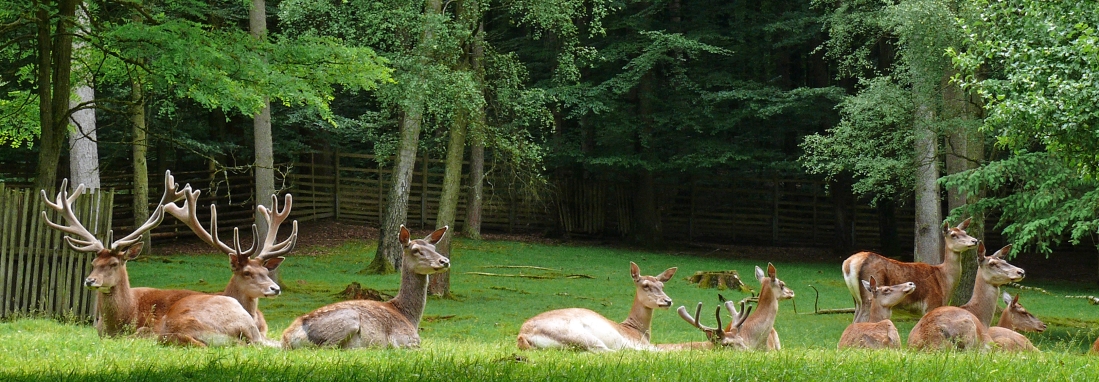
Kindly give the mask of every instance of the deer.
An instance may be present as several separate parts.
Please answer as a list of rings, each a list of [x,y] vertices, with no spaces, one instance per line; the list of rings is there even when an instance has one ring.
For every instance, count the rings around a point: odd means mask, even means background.
[[[875,277],[882,285],[892,285],[910,281],[916,283],[916,290],[899,303],[898,307],[917,310],[922,313],[947,304],[951,294],[956,287],[961,276],[960,253],[977,247],[978,240],[968,235],[965,231],[972,219],[966,219],[955,227],[949,227],[944,223],[944,246],[942,252],[943,262],[937,265],[915,262],[903,262],[891,259],[872,252],[859,252],[847,258],[842,265],[842,271],[846,286],[853,297],[856,305],[854,322],[869,322],[869,312],[870,296],[860,285],[860,281]]]
[[[268,326],[262,312],[258,308],[259,298],[279,296],[281,292],[281,287],[270,278],[270,272],[274,272],[285,258],[282,256],[293,250],[298,234],[297,220],[292,222],[293,228],[288,238],[281,242],[276,243],[278,229],[288,217],[292,208],[292,194],[286,194],[284,198],[284,207],[280,212],[277,196],[271,195],[273,209],[269,210],[263,205],[256,205],[257,214],[265,219],[268,229],[267,236],[260,242],[253,223],[253,242],[249,250],[241,250],[239,243],[239,231],[234,228],[234,242],[238,244],[235,248],[222,242],[218,236],[217,213],[216,206],[211,204],[210,230],[204,229],[197,217],[197,205],[201,190],[190,191],[187,185],[182,207],[173,203],[166,206],[165,211],[185,224],[204,242],[229,256],[232,275],[222,294],[238,301],[254,320],[257,328],[266,337]]]
[[[277,269],[284,259],[283,255],[291,251],[295,245],[298,231],[297,222],[293,221],[293,229],[289,237],[281,242],[276,243],[279,228],[289,215],[292,205],[292,195],[286,194],[283,210],[279,210],[277,197],[272,195],[272,211],[261,204],[256,206],[257,213],[264,218],[269,228],[266,236],[261,243],[255,223],[252,225],[253,241],[249,249],[241,248],[239,229],[234,228],[233,248],[222,242],[218,236],[216,205],[211,204],[211,222],[209,231],[202,227],[197,218],[196,207],[200,190],[191,191],[189,184],[185,189],[185,199],[182,207],[171,203],[165,207],[166,212],[183,222],[205,242],[229,256],[233,275],[222,294],[205,294],[188,296],[173,304],[155,330],[161,343],[177,345],[200,347],[244,342],[279,348],[279,343],[266,338],[267,324],[258,306],[258,298],[278,296],[282,290],[270,277],[269,272]]]
[[[880,286],[873,276],[869,281],[862,280],[863,287],[871,294],[869,322],[852,323],[843,332],[838,344],[838,349],[851,348],[868,348],[872,349],[893,348],[900,348],[901,344],[898,330],[890,319],[893,307],[916,289],[915,283],[907,282],[891,286]]]
[[[761,289],[754,313],[745,319],[738,331],[743,338],[749,349],[762,351],[781,350],[781,345],[778,334],[773,326],[777,317],[779,300],[791,299],[795,297],[795,293],[787,287],[785,282],[777,278],[775,266],[768,262],[766,274],[762,268],[755,266],[755,276],[761,284]],[[734,322],[725,328],[726,332],[732,331]]]
[[[388,301],[351,300],[333,303],[296,318],[282,334],[282,345],[289,349],[318,346],[344,348],[381,347],[408,348],[419,348],[420,340],[418,330],[426,304],[428,275],[449,271],[450,260],[436,251],[436,245],[448,230],[446,225],[422,239],[412,240],[409,230],[402,225],[398,234],[398,240],[403,246],[401,273],[401,282],[397,296]]]
[[[746,299],[740,301],[740,312],[735,308],[732,301],[723,301],[723,304],[730,313],[732,320],[729,326],[729,330],[724,330],[721,321],[720,306],[715,312],[717,327],[709,327],[701,324],[699,320],[703,302],[698,303],[694,316],[689,313],[683,305],[676,310],[683,320],[702,331],[706,335],[707,341],[701,342],[676,343],[670,344],[658,344],[657,347],[661,350],[713,349],[748,350],[748,345],[740,334],[740,330],[749,314],[752,308],[745,308]]]
[[[942,349],[950,347],[966,350],[988,350],[993,342],[987,324],[977,315],[983,315],[988,305],[995,306],[996,295],[988,295],[985,291],[993,285],[1001,285],[1005,283],[1021,281],[1025,275],[1023,270],[1004,261],[1000,256],[1010,250],[1010,244],[991,256],[986,257],[983,242],[978,247],[979,270],[974,282],[974,293],[969,302],[961,307],[945,306],[933,309],[921,318],[911,331],[908,340],[908,347],[918,349]]]
[[[570,308],[547,311],[530,318],[523,323],[517,337],[517,346],[522,350],[553,348],[567,348],[595,352],[615,351],[624,349],[645,350],[658,350],[650,341],[653,310],[667,308],[672,305],[672,299],[664,293],[664,283],[672,278],[678,268],[670,268],[656,276],[642,276],[636,263],[630,262],[630,273],[635,285],[635,297],[629,314],[625,321],[617,323],[592,310],[581,308]]]
[[[83,282],[86,288],[97,291],[95,326],[100,337],[112,337],[152,327],[162,318],[172,304],[184,297],[201,293],[189,290],[170,290],[138,287],[134,289],[130,286],[126,264],[140,254],[143,246],[142,235],[159,225],[163,221],[165,204],[173,203],[183,197],[170,171],[166,171],[164,193],[159,203],[147,220],[128,235],[113,241],[113,229],[107,232],[106,244],[86,229],[73,212],[72,205],[86,188],[81,183],[70,197],[68,190],[68,179],[64,179],[56,199],[51,202],[43,189],[41,194],[48,208],[60,212],[67,225],[62,225],[49,220],[46,211],[42,211],[43,220],[50,228],[69,234],[63,239],[74,251],[94,254],[91,271]]]
[[[1039,351],[1028,338],[1018,332],[1043,332],[1046,328],[1046,324],[1034,316],[1018,303],[1019,295],[1013,297],[1004,291],[1002,298],[1006,305],[996,326],[989,327],[989,333],[993,341],[1004,351]]]

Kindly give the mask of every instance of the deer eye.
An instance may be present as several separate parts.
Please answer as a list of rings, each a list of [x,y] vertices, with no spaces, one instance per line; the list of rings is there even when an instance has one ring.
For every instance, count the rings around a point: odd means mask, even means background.
[[[252,273],[250,272],[243,272],[242,275],[244,277],[252,277]]]

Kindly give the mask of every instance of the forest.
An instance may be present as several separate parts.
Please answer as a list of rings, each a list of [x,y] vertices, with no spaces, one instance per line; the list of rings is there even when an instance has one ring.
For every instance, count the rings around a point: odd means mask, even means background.
[[[422,2],[349,0],[154,0],[32,0],[0,4],[0,182],[53,190],[64,177],[96,189],[100,177],[122,180],[133,195],[133,220],[143,221],[163,170],[249,174],[255,196],[293,189],[284,180],[306,156],[331,161],[335,153],[370,154],[377,166],[391,168],[379,226],[383,236],[393,234],[408,214],[408,185],[416,158],[430,156],[446,163],[435,226],[456,224],[463,235],[479,235],[476,211],[488,173],[528,199],[548,200],[551,210],[567,184],[600,182],[621,191],[628,218],[617,231],[629,241],[652,245],[678,239],[669,232],[667,186],[729,187],[746,178],[816,179],[835,205],[869,204],[884,216],[911,210],[912,241],[900,242],[895,228],[883,223],[880,250],[889,254],[914,253],[917,260],[937,262],[941,222],[980,216],[970,233],[994,232],[1021,250],[1053,257],[1057,248],[1080,247],[1093,256],[1099,224],[1099,136],[1092,106],[1099,97],[1099,14],[1088,0],[1054,2],[964,0],[838,1],[426,0]],[[838,233],[825,244],[841,251],[854,250],[850,236]],[[379,251],[392,267],[398,252],[386,244]],[[833,214],[836,227],[851,225],[849,213]],[[386,261],[371,266],[386,272]]]

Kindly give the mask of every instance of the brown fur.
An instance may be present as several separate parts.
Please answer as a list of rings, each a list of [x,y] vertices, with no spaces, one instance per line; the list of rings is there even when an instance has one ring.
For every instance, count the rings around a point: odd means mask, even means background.
[[[979,263],[978,272],[975,278],[973,292],[970,300],[960,307],[973,313],[986,327],[990,326],[996,308],[999,295],[999,286],[1012,282],[1021,281],[1025,276],[1025,272],[1021,269],[1010,264],[1001,257],[1010,253],[1011,245],[1003,247],[991,256],[985,256],[985,248],[982,242],[978,248],[978,259]]]
[[[793,291],[786,287],[786,283],[776,277],[776,268],[769,262],[766,275],[762,268],[756,267],[756,277],[761,286],[758,302],[753,313],[746,318],[737,332],[738,336],[742,338],[746,347],[751,350],[769,351],[782,349],[778,334],[774,327],[774,323],[777,317],[779,299],[792,299],[795,295]],[[727,332],[731,332],[733,323],[723,329]]]
[[[670,268],[657,276],[641,276],[637,265],[631,261],[631,275],[635,284],[635,296],[631,310],[626,320],[621,323],[614,322],[591,310],[579,308],[558,309],[542,313],[524,322],[517,336],[517,346],[521,349],[532,349],[564,347],[590,351],[609,351],[625,349],[650,350],[657,348],[650,343],[651,321],[654,308],[665,308],[671,305],[672,301],[663,291],[664,282],[670,280],[677,268]]]
[[[1092,347],[1090,351],[1090,354],[1095,355],[1099,355],[1099,338],[1097,338]]]
[[[963,230],[968,227],[970,220],[966,219],[956,227],[944,229],[943,263],[935,265],[917,262],[902,262],[888,258],[872,252],[860,252],[851,256],[842,263],[842,271],[849,290],[856,302],[856,310],[854,322],[868,322],[870,295],[858,285],[861,280],[868,280],[872,277],[877,279],[882,285],[892,285],[908,282],[916,283],[916,291],[908,295],[897,307],[916,310],[922,313],[946,304],[961,275],[960,253],[977,246],[977,240]]]
[[[1017,332],[1042,332],[1046,329],[1046,325],[1030,313],[1018,303],[1018,294],[1013,298],[1005,292],[1002,297],[1007,305],[1002,314],[997,326],[989,328],[989,333],[993,340],[1004,351],[1039,351],[1028,338]]]
[[[850,324],[842,334],[837,348],[869,348],[873,349],[890,348],[900,348],[901,344],[899,334],[895,326],[890,319],[891,313],[891,308],[901,301],[916,289],[915,284],[911,282],[890,286],[877,286],[876,279],[872,278],[868,281],[863,281],[864,286],[871,295],[870,322]]]
[[[235,299],[226,296],[201,294],[186,297],[172,305],[162,321],[157,326],[156,331],[162,343],[186,346],[203,346],[248,343],[255,343],[278,348],[278,343],[267,339],[257,328],[252,317]]]
[[[154,328],[157,322],[164,317],[171,305],[183,298],[200,292],[185,290],[165,290],[150,288],[130,288],[126,266],[127,261],[136,257],[143,245],[139,242],[122,252],[102,249],[92,263],[92,271],[85,280],[85,286],[98,291],[96,302],[98,312],[95,325],[100,336],[116,336],[147,328]]]
[[[443,239],[447,226],[435,231],[424,239],[410,240],[409,232],[402,224],[398,239],[404,246],[404,251],[401,270],[402,276],[400,288],[397,296],[389,301],[383,302],[360,300],[343,301],[322,307],[295,319],[283,333],[282,342],[285,348],[297,348],[311,346],[327,346],[343,348],[374,347],[418,347],[420,342],[418,328],[426,301],[428,275],[449,270],[449,260],[435,251],[435,244]]]

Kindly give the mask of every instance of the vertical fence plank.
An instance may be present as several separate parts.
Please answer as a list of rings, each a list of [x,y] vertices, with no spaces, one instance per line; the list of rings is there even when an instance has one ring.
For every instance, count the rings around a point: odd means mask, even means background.
[[[8,309],[10,298],[9,294],[12,288],[10,283],[11,279],[9,245],[9,240],[14,234],[14,230],[9,223],[9,217],[14,209],[10,202],[9,192],[6,188],[4,183],[0,183],[0,317],[6,317],[8,314]]]

